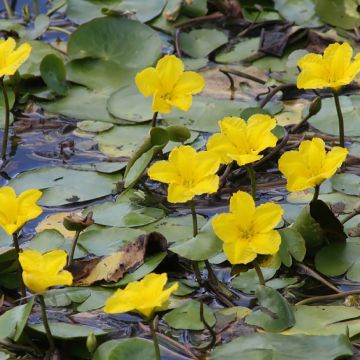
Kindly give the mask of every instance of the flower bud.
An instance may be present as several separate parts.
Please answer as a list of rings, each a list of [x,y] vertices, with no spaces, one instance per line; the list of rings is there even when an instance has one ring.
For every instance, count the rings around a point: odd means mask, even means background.
[[[95,223],[92,217],[94,213],[90,212],[85,216],[87,217],[84,218],[76,214],[71,214],[68,216],[64,217],[63,222],[64,227],[68,230],[71,231],[76,231],[80,232],[86,229],[88,227]]]
[[[321,99],[318,95],[311,103],[309,109],[309,117],[312,116],[316,115],[321,109],[322,105]]]
[[[97,341],[96,337],[92,331],[88,336],[86,342],[86,346],[88,351],[92,354],[94,353],[97,347]]]

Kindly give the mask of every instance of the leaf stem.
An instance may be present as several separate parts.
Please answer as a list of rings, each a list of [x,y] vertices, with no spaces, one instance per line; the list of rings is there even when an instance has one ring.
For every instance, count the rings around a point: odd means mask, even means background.
[[[67,266],[70,266],[73,261],[75,251],[79,236],[81,232],[82,231],[78,231],[80,230],[76,231],[72,244],[72,247],[69,255],[68,262]]]
[[[158,340],[155,329],[154,324],[155,319],[154,318],[150,320],[149,323],[150,332],[152,337],[153,342],[155,351],[156,360],[161,360],[160,349]]]
[[[50,328],[46,312],[46,307],[43,295],[39,294],[37,297],[39,301],[41,308],[42,318],[48,341],[51,353],[55,351],[55,345],[54,341]]]
[[[208,350],[214,347],[216,343],[217,338],[217,334],[216,333],[213,329],[208,323],[205,318],[204,313],[204,307],[203,300],[200,300],[200,318],[205,327],[209,332],[211,336],[211,342],[207,345],[206,346],[201,348],[197,348],[197,350],[199,350],[203,352]]]
[[[360,290],[359,289],[355,290],[346,291],[334,294],[319,296],[310,297],[302,300],[296,303],[295,305],[302,305],[315,302],[321,302],[329,300],[334,300],[346,297],[346,296],[355,295],[360,295]]]
[[[261,269],[258,262],[255,260],[254,259],[253,264],[254,268],[258,277],[260,285],[265,286],[265,279]]]
[[[254,168],[250,165],[248,166],[247,167],[247,172],[250,179],[251,187],[251,194],[255,202],[256,198],[256,174]]]
[[[4,81],[4,77],[0,77],[0,86],[1,86],[4,98],[5,110],[5,123],[3,139],[2,148],[2,152],[1,157],[2,155],[2,160],[6,160],[6,154],[8,139],[10,123],[10,109],[8,95],[5,86]]]
[[[15,232],[13,234],[13,244],[15,249],[17,261],[18,269],[17,271],[19,280],[21,296],[22,300],[26,302],[26,288],[23,281],[22,274],[22,268],[19,260],[20,248],[18,238],[18,234],[19,233]]]
[[[12,18],[13,16],[13,11],[8,1],[9,0],[3,0],[4,6],[6,10],[8,17],[8,18]]]
[[[339,122],[339,139],[340,145],[341,147],[345,147],[345,143],[344,126],[344,121],[340,103],[339,96],[337,92],[333,91],[333,93],[335,104]]]
[[[157,122],[158,112],[154,112],[153,114],[151,126],[153,127],[151,128],[155,128],[157,126]]]

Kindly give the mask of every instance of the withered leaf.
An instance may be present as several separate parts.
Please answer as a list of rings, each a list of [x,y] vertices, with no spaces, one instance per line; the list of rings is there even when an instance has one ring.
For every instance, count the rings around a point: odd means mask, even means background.
[[[119,251],[107,256],[101,256],[76,260],[68,269],[74,276],[73,286],[88,286],[95,283],[103,281],[108,282],[115,282],[119,280],[127,273],[135,269],[144,263],[145,257],[161,251],[166,251],[167,247],[166,239],[160,233],[153,232],[139,236],[138,238],[119,249]]]

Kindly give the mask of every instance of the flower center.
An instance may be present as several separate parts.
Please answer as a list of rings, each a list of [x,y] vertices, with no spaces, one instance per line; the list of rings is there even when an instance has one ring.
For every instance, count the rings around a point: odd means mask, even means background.
[[[247,239],[248,239],[252,238],[254,234],[252,229],[250,228],[246,229],[242,229],[241,231],[241,234],[242,238]]]

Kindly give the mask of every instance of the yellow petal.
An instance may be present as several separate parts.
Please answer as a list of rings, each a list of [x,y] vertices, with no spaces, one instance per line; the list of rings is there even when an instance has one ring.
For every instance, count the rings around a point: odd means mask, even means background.
[[[150,67],[145,69],[138,73],[137,74],[135,78],[135,82],[140,92],[146,97],[147,97],[154,94],[157,90],[161,89],[161,84],[159,76],[155,68]]]
[[[255,204],[252,196],[245,192],[239,191],[232,195],[230,202],[230,210],[238,219],[237,223],[243,228],[248,228],[252,222],[255,214]]]
[[[194,195],[209,194],[215,193],[218,190],[219,186],[219,177],[216,175],[210,175],[204,178],[192,187],[191,191]]]
[[[336,170],[341,167],[342,164],[345,160],[347,156],[348,152],[348,150],[344,148],[340,147],[333,147],[326,155],[326,156],[322,170],[323,173],[326,178],[330,178],[331,176],[335,174]]]
[[[168,188],[168,193],[167,200],[171,203],[182,203],[186,202],[190,200],[195,196],[192,191],[188,188],[187,188],[180,184],[170,184]]]
[[[169,183],[178,182],[180,179],[179,174],[176,168],[173,164],[168,161],[162,160],[163,161],[158,161],[154,164],[148,169],[148,176],[153,180],[159,181],[165,183]]]
[[[42,208],[37,205],[36,203],[40,198],[42,196],[42,192],[36,189],[30,189],[21,193],[18,198],[19,208],[19,214],[26,217],[28,220],[33,219],[39,216],[42,212]]]
[[[297,87],[304,89],[311,89],[328,87],[330,85],[328,79],[327,73],[324,62],[321,55],[314,54],[310,53],[301,58],[298,62],[301,72],[297,80]]]
[[[4,75],[14,75],[15,73],[25,61],[29,58],[31,51],[31,45],[28,43],[24,43],[16,50],[9,54],[6,60],[6,66],[0,68],[0,72]]]
[[[278,231],[272,230],[265,233],[257,234],[253,237],[251,238],[250,242],[250,246],[252,250],[258,254],[267,255],[272,255],[278,252],[281,242],[281,237]]]
[[[237,264],[246,264],[252,261],[256,258],[257,254],[250,248],[249,243],[248,241],[244,240],[239,240],[234,242],[224,243],[223,248],[225,254],[229,262],[234,265]]]
[[[54,250],[46,253],[42,256],[44,264],[44,271],[48,272],[49,273],[56,274],[62,269],[63,269],[67,262],[67,253],[63,250]]]
[[[229,153],[228,155],[230,159],[236,161],[239,166],[243,166],[250,163],[257,161],[263,157],[263,155],[249,154],[235,154]]]
[[[330,76],[333,80],[337,79],[341,79],[344,75],[346,70],[349,66],[351,62],[353,51],[350,45],[346,42],[342,44],[337,43],[331,44],[325,49],[323,58],[328,67],[329,73],[330,71]]]
[[[167,100],[164,98],[164,94],[159,90],[160,91],[156,91],[153,97],[152,107],[152,111],[154,112],[167,113],[171,112],[171,103]]]
[[[260,114],[256,114],[251,116],[248,120],[247,130],[247,134],[250,148],[254,150],[258,153],[269,147],[274,147],[277,142],[277,137],[270,131],[275,128],[276,124],[276,120],[268,115]]]
[[[281,206],[277,204],[273,203],[266,203],[259,206],[255,209],[254,219],[253,224],[253,228],[256,233],[262,233],[267,232],[273,229],[279,223],[284,212]]]
[[[205,82],[203,77],[195,72],[191,72],[189,71],[181,74],[181,75],[173,90],[173,94],[174,96],[181,95],[192,95],[201,92],[205,85]]]
[[[216,235],[224,242],[226,243],[238,241],[239,237],[239,232],[235,224],[239,221],[238,217],[233,214],[229,213],[223,213],[215,216],[212,220],[212,226]]]
[[[193,167],[197,164],[196,160],[197,154],[195,149],[190,146],[186,146],[182,145],[173,149],[169,155],[169,160],[181,175],[182,178],[187,179],[193,179]]]
[[[196,158],[198,163],[196,168],[192,170],[197,173],[197,174],[199,178],[206,177],[214,174],[217,172],[220,165],[220,160],[217,154],[211,152],[205,151],[201,151],[197,153]]]
[[[123,313],[134,310],[134,306],[130,303],[127,301],[126,294],[126,290],[120,289],[118,289],[112,296],[108,298],[103,309],[103,311],[110,314]]]
[[[178,93],[174,94],[172,94],[170,100],[168,100],[171,105],[176,107],[185,112],[189,110],[192,104],[192,96],[190,95],[185,95]]]
[[[158,61],[156,66],[156,70],[159,76],[163,88],[165,93],[171,93],[175,85],[179,80],[184,70],[184,66],[181,60],[174,55],[167,55]]]
[[[223,134],[214,134],[208,139],[207,146],[207,150],[210,152],[214,152],[220,157],[221,163],[228,164],[233,160],[227,155],[230,153],[236,153],[236,149],[234,145],[230,142],[228,140]]]

